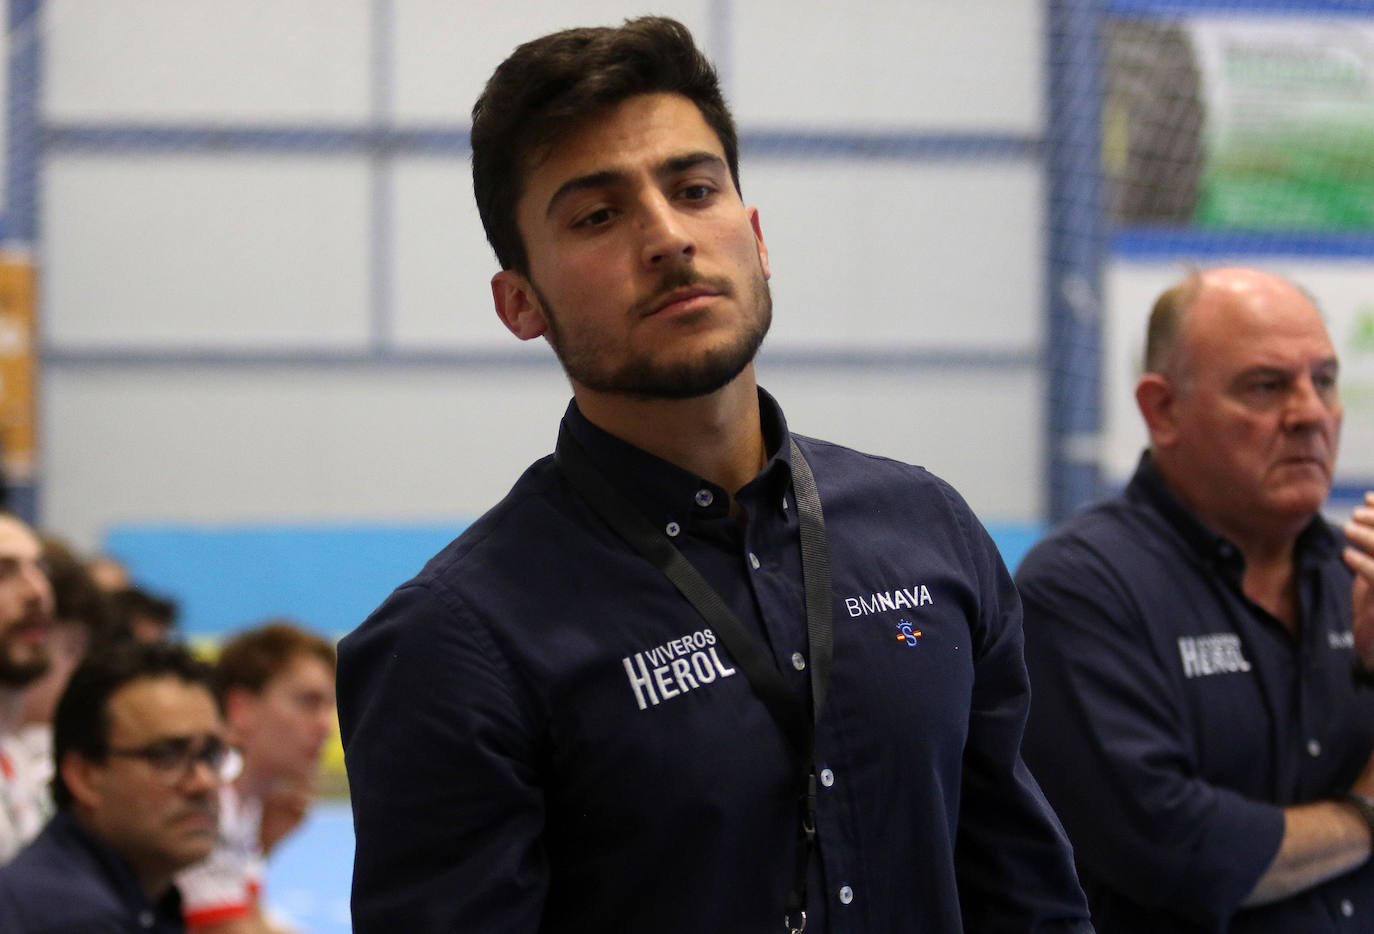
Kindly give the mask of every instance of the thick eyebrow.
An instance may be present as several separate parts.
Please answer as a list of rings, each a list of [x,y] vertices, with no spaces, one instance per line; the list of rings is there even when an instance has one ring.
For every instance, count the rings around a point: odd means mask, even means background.
[[[572,178],[562,184],[550,198],[546,210],[546,218],[552,216],[558,204],[568,196],[576,192],[613,186],[627,181],[630,173],[619,170],[603,170]],[[703,165],[709,165],[723,170],[727,167],[721,157],[708,151],[698,151],[672,157],[664,161],[653,172],[659,178],[681,173]]]
[[[1236,381],[1242,381],[1259,377],[1266,378],[1278,377],[1287,378],[1304,371],[1303,367],[1293,368],[1261,364],[1247,368],[1236,375]],[[1317,371],[1339,373],[1339,359],[1333,356],[1316,361],[1307,368],[1307,372]]]

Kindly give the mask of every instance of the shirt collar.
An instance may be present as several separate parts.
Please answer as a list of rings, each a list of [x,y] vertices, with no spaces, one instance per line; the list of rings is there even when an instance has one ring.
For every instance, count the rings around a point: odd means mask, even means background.
[[[86,850],[132,917],[139,918],[148,914],[157,919],[181,921],[182,913],[181,894],[174,883],[155,905],[150,902],[132,866],[103,840],[88,829],[67,810],[59,810],[50,820],[50,830],[67,841],[67,845]]]
[[[601,473],[656,524],[687,523],[723,518],[729,511],[730,493],[718,485],[651,454],[607,432],[590,422],[579,410],[574,399],[569,403],[560,428],[560,447],[564,437],[571,437],[585,452]],[[772,396],[759,388],[761,423],[768,460],[758,475],[738,493],[740,499],[749,499],[769,491],[790,489],[791,475],[789,433],[782,411]]]
[[[1127,497],[1147,502],[1164,517],[1199,558],[1239,580],[1244,570],[1244,560],[1239,548],[1230,540],[1206,524],[1176,496],[1153,463],[1148,450],[1143,452],[1126,492]],[[1296,542],[1295,550],[1297,566],[1304,568],[1322,563],[1332,557],[1340,549],[1340,542],[1328,523],[1318,513],[1303,529]]]

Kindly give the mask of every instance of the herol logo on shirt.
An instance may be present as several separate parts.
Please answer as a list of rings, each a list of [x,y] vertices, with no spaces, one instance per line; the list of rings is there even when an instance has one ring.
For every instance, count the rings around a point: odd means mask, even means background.
[[[622,662],[640,710],[646,709],[715,681],[736,674],[736,669],[725,664],[719,656],[714,632],[707,628],[623,658]]]
[[[1185,677],[1189,678],[1251,671],[1251,665],[1243,655],[1239,636],[1234,633],[1219,633],[1200,636],[1184,636],[1177,639]]]

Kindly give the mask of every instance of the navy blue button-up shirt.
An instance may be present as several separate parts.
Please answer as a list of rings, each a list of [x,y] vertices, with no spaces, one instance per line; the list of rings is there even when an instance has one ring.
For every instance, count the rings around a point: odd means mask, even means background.
[[[173,885],[155,905],[147,898],[131,866],[67,812],[58,811],[39,835],[0,871],[0,932],[7,934],[184,934],[180,895]]]
[[[1341,540],[1321,518],[1314,518],[1297,542],[1296,569],[1303,620],[1299,639],[1242,593],[1243,557],[1233,544],[1200,522],[1168,489],[1146,455],[1125,492],[1070,519],[1028,553],[1015,578],[1025,600],[1027,653],[1035,697],[1026,739],[1026,755],[1073,839],[1098,932],[1269,932],[1273,934],[1374,931],[1374,866],[1368,865],[1285,901],[1254,909],[1238,909],[1275,856],[1284,831],[1283,806],[1321,799],[1348,788],[1374,749],[1374,692],[1352,683],[1351,575],[1340,559]]]
[[[546,458],[531,467],[507,497],[398,590],[340,646],[340,709],[357,833],[353,910],[357,933],[467,931],[763,932],[780,930],[793,871],[799,819],[794,759],[783,734],[706,622],[656,568],[616,537]],[[799,437],[823,500],[834,586],[834,657],[826,706],[816,729],[819,851],[810,866],[808,932],[1083,931],[1087,912],[1063,833],[1019,756],[1027,699],[1017,596],[990,539],[954,490],[921,469]],[[766,642],[787,682],[804,697],[809,663],[798,529],[785,424],[771,397],[761,396],[771,460],[736,496],[746,521],[731,518],[729,492],[603,433],[570,407],[563,425],[600,469],[696,566],[750,631]]]

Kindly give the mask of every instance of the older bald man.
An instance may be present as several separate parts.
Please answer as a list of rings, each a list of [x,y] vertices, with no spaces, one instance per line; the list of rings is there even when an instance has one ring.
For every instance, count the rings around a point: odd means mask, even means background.
[[[1034,691],[1025,754],[1071,835],[1098,932],[1374,932],[1374,870],[1369,861],[1374,820],[1374,695],[1364,674],[1374,666],[1374,561],[1374,508],[1357,509],[1344,538],[1318,515],[1330,491],[1342,417],[1336,352],[1313,301],[1295,285],[1260,270],[1230,267],[1195,273],[1163,294],[1154,306],[1136,398],[1151,441],[1124,493],[1071,518],[1030,552],[1016,576],[1025,604],[1027,659]]]

